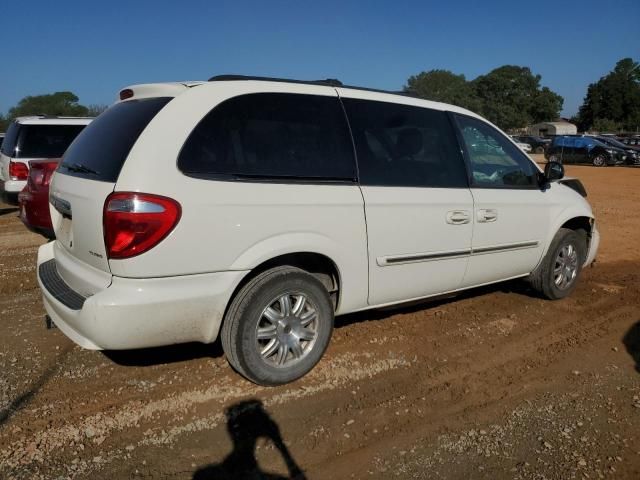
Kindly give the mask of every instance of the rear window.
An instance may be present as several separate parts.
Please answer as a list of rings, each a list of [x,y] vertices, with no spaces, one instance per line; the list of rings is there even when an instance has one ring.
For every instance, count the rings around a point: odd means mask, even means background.
[[[11,143],[2,149],[6,155],[16,158],[56,158],[61,157],[72,142],[83,129],[86,125],[47,125],[15,124],[15,131],[11,131],[14,127],[10,128],[11,139]]]
[[[149,99],[131,100],[114,105],[100,115],[76,138],[67,151],[59,168],[61,172],[69,175],[87,178],[100,181],[115,182],[130,151],[141,133],[158,112],[170,101],[172,97],[159,97]]]
[[[178,166],[183,173],[195,177],[224,180],[269,179],[300,181],[355,181],[356,175],[353,150],[345,117],[337,97],[296,94],[272,93],[258,93],[235,97],[223,102],[212,110],[197,126],[186,141],[178,160]]]
[[[9,127],[7,131],[4,139],[2,143],[1,149],[2,153],[10,157],[14,157],[15,149],[17,142],[18,134],[20,129],[20,125],[15,122],[12,122]]]

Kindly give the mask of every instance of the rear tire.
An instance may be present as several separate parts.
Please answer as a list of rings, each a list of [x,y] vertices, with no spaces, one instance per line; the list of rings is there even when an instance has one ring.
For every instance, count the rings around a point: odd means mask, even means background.
[[[317,363],[325,352],[332,334],[334,317],[334,310],[328,291],[316,277],[299,268],[283,266],[261,273],[247,283],[235,296],[225,316],[221,334],[222,345],[228,361],[235,370],[249,380],[260,385],[271,386],[292,382],[309,372]]]
[[[607,165],[606,157],[602,154],[598,154],[593,157],[592,162],[593,166],[599,167],[603,167]]]
[[[562,228],[556,233],[547,253],[538,267],[527,279],[532,288],[548,299],[555,300],[564,298],[571,294],[575,288],[586,257],[587,247],[584,235],[570,229]]]

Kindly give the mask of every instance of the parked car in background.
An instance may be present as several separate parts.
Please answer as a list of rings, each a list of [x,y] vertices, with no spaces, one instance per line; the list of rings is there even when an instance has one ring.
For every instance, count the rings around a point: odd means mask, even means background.
[[[590,164],[600,167],[610,165],[612,166],[624,163],[626,159],[626,152],[621,149],[609,146],[592,137],[566,135],[566,136],[555,136],[551,145],[545,152],[545,156],[549,161],[558,162],[565,164],[575,163]]]
[[[632,147],[632,148],[640,150],[640,137],[625,137],[623,138],[619,138],[619,142],[620,141],[626,145]]]
[[[10,125],[0,149],[0,194],[5,202],[18,204],[18,194],[25,187],[29,172],[29,161],[36,159],[48,159],[61,157],[71,143],[82,130],[91,122],[92,118],[46,116],[45,115],[16,118]]]
[[[518,147],[526,153],[531,153],[532,149],[530,145],[527,143],[520,142],[517,138],[518,137],[511,136],[512,140],[515,142]]]
[[[640,164],[640,148],[627,145],[623,143],[615,137],[611,136],[592,136],[604,144],[610,147],[622,150],[626,152],[625,164],[630,165],[635,165]]]
[[[18,198],[20,209],[19,215],[22,222],[31,230],[41,234],[50,239],[56,238],[52,226],[49,205],[49,187],[51,178],[59,163],[60,159],[48,159],[46,160],[31,160],[29,163],[29,174],[26,186],[19,194]]]
[[[531,146],[533,153],[542,154],[551,143],[551,139],[545,139],[541,137],[529,135],[519,135],[513,137],[520,142],[529,144]]]
[[[582,267],[593,262],[600,240],[591,207],[581,193],[562,183],[563,165],[551,162],[542,170],[500,130],[472,112],[458,107],[384,92],[342,86],[334,80],[306,82],[223,75],[206,82],[138,85],[121,91],[120,101],[99,116],[70,146],[51,181],[52,222],[57,239],[39,247],[37,275],[47,313],[60,330],[78,344],[88,349],[130,349],[193,341],[212,342],[219,336],[229,363],[246,378],[263,385],[283,384],[305,375],[322,357],[331,337],[335,315],[396,304],[519,277],[525,278],[546,299],[563,299],[575,289]]]

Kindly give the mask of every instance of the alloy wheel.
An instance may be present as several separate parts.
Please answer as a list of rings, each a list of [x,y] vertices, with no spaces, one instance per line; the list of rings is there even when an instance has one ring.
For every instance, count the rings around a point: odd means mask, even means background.
[[[256,345],[262,359],[268,364],[278,367],[288,367],[306,357],[313,348],[318,335],[318,314],[315,306],[308,297],[301,293],[287,292],[274,299],[264,308],[256,326]]]
[[[570,243],[563,246],[557,254],[554,264],[553,272],[555,286],[562,290],[567,289],[574,281],[577,276],[578,270],[578,253],[573,244]]]

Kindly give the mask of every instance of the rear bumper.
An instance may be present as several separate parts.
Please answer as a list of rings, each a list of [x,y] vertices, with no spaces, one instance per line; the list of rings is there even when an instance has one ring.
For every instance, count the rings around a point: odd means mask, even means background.
[[[10,204],[17,205],[18,203],[18,195],[21,190],[25,187],[27,181],[21,181],[7,180],[9,181],[0,180],[0,198],[5,202]]]
[[[58,328],[73,341],[84,348],[95,350],[109,349],[116,350],[152,347],[194,341],[209,343],[216,339],[228,301],[245,272],[222,272],[175,277],[146,279],[133,279],[114,277],[108,287],[89,297],[78,299],[76,293],[59,277],[53,280],[42,266],[47,262],[54,261],[52,242],[40,247],[38,254],[38,282],[42,292],[45,309]]]
[[[35,232],[41,234],[50,239],[56,238],[55,237],[50,215],[48,199],[48,193],[38,192],[36,193],[30,192],[25,189],[18,195],[18,199],[20,207],[20,211],[19,215],[20,219],[26,227]]]

